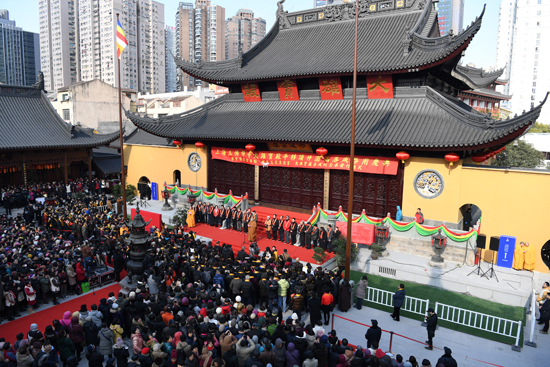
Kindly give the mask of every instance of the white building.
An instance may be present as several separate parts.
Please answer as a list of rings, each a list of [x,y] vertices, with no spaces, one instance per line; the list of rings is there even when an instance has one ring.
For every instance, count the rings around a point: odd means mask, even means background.
[[[165,54],[166,76],[166,92],[177,92],[177,68],[173,57],[177,55],[176,44],[176,27],[166,26],[165,29]]]
[[[75,83],[80,80],[78,32],[78,0],[39,0],[39,14],[41,69],[44,73],[45,85],[45,90],[54,90]]]
[[[150,0],[135,0],[138,5],[138,15],[137,19],[138,25],[138,82],[140,91],[147,91],[153,93],[160,93],[166,91],[165,84],[165,39],[164,30],[165,26],[164,17],[164,5],[158,2]]]
[[[497,58],[496,62],[499,67],[506,66],[505,77],[510,81],[502,93],[513,95],[509,104],[502,105],[510,109],[515,114],[519,114],[535,106],[542,100],[550,89],[550,70],[542,63],[550,58],[550,0],[512,0],[508,2],[503,2],[500,9],[499,30],[497,49]],[[544,108],[539,118],[539,122],[550,124],[550,108]]]
[[[452,30],[453,34],[459,34],[463,29],[464,8],[464,4],[465,0],[440,0],[436,4],[436,8],[438,12],[438,19],[440,31],[441,35],[446,35]]]

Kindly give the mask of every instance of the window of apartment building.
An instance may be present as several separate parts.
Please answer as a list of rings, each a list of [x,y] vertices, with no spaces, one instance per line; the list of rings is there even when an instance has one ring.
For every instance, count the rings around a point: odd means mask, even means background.
[[[70,120],[70,110],[68,109],[63,109],[63,119],[66,120]]]

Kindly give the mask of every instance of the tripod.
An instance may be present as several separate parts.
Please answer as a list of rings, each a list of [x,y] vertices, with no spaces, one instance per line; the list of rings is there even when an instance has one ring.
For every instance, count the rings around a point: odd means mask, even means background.
[[[492,257],[491,268],[486,271],[486,272],[482,275],[487,277],[487,279],[491,278],[494,276],[498,283],[499,281],[495,271],[494,270],[494,257],[495,251],[493,251]],[[488,277],[487,274],[490,274]]]
[[[468,276],[469,276],[473,274],[480,275],[478,276],[484,277],[484,276],[489,280],[485,272],[484,273],[481,267],[481,263],[482,253],[483,249],[481,249],[478,265],[479,266],[467,275]]]
[[[148,202],[147,197],[145,196],[141,197],[140,200],[139,205],[143,208],[148,207],[146,206],[151,206]]]

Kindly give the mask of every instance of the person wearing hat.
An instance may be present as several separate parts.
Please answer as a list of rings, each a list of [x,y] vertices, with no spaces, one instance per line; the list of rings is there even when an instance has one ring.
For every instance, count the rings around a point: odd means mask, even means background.
[[[365,335],[365,339],[367,340],[367,348],[372,348],[370,347],[376,348],[379,344],[382,334],[382,330],[378,325],[378,324],[377,320],[373,319],[371,321],[372,325],[367,331]]]
[[[452,353],[451,349],[445,346],[444,349],[444,355],[438,359],[437,363],[443,363],[445,367],[457,367],[457,363],[455,359],[452,357]]]
[[[430,367],[432,366],[430,361],[427,359],[423,359],[421,367]]]
[[[436,313],[435,313],[433,308],[429,308],[428,311],[428,316],[425,317],[427,325],[428,340],[425,342],[429,345],[424,348],[428,350],[433,350],[433,337],[435,336],[435,332],[437,328],[437,324],[438,318]]]
[[[88,367],[102,367],[104,358],[102,354],[98,352],[93,344],[89,344],[87,347],[86,353],[86,357],[88,361]]]

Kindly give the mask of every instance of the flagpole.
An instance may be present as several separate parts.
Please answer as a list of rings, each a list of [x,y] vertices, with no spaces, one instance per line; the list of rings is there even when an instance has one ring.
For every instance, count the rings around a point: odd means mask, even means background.
[[[119,117],[120,146],[121,166],[121,181],[123,200],[123,208],[124,220],[128,219],[127,218],[127,214],[126,191],[125,166],[124,161],[123,139],[122,118],[122,103],[121,99],[122,95],[121,84],[120,59],[117,54],[118,70],[118,87]],[[117,26],[118,28],[119,17],[119,13],[117,13]]]
[[[357,81],[358,46],[358,25],[359,11],[358,6],[359,0],[356,1],[355,22],[355,33],[354,56],[353,86],[352,103],[352,117],[351,128],[350,151],[350,161],[349,184],[348,207],[348,211],[346,253],[345,278],[349,280],[350,278],[350,260],[351,256],[352,224],[353,220],[352,215],[353,209],[354,187],[354,175],[355,153],[355,135],[356,113],[356,103]]]

